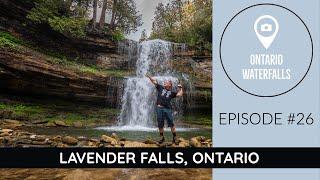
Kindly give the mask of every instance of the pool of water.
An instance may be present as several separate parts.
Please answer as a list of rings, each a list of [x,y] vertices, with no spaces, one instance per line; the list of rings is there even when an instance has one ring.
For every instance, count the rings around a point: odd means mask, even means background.
[[[91,138],[98,138],[103,134],[107,135],[111,135],[111,133],[116,133],[120,138],[124,138],[128,140],[134,140],[143,141],[148,138],[157,139],[159,136],[157,128],[144,127],[136,126],[102,126],[104,127],[90,128],[80,128],[66,127],[68,128],[60,127],[29,127],[25,130],[38,134],[49,135],[68,135],[77,137],[78,136],[83,136]],[[211,133],[212,135],[211,129],[207,128],[198,128],[180,127],[176,127],[177,135],[186,139],[196,136],[203,136],[207,138],[212,138]],[[165,132],[164,134],[167,139],[171,139],[172,135],[171,136],[170,128],[165,128]]]

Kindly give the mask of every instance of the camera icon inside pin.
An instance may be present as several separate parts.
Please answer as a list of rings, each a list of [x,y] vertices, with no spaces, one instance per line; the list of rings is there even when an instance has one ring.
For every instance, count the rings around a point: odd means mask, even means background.
[[[260,28],[261,32],[271,32],[272,30],[272,25],[270,24],[262,24]]]

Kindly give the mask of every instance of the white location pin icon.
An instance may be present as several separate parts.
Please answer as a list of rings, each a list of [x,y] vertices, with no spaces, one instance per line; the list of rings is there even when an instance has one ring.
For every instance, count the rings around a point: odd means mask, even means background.
[[[259,40],[265,48],[266,49],[268,49],[274,40],[279,30],[279,25],[277,20],[273,17],[269,15],[262,15],[264,16],[260,16],[255,22],[254,25],[254,29],[257,36]],[[264,19],[269,19],[272,21],[273,21],[275,27],[272,26],[272,24],[263,24],[258,27],[259,22]],[[260,27],[260,31],[273,31],[273,33],[272,34],[268,36],[264,36],[260,34],[259,29]]]

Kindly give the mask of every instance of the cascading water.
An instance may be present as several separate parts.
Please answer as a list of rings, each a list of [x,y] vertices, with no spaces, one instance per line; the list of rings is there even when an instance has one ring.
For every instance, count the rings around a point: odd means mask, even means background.
[[[137,57],[138,47],[138,43],[136,41],[130,40],[125,40],[123,41],[119,41],[118,44],[118,53],[121,55],[126,59],[127,63],[123,68],[125,68],[129,70],[134,69],[135,69]]]
[[[131,77],[127,77],[125,81],[123,95],[121,101],[121,112],[119,116],[117,126],[107,127],[103,127],[99,129],[112,130],[144,131],[152,131],[156,130],[155,112],[156,102],[156,90],[154,86],[145,75],[147,74],[156,78],[159,84],[163,84],[164,80],[171,80],[173,84],[173,91],[177,91],[178,80],[179,74],[174,72],[172,65],[172,58],[173,52],[176,48],[177,44],[161,40],[150,40],[141,42],[138,46],[138,56],[136,62],[136,75]],[[183,98],[176,98],[172,100],[174,115],[176,116],[182,113]],[[185,84],[190,85],[188,77],[184,73],[179,77],[188,82]],[[185,131],[188,129],[182,128],[177,128],[177,131]],[[184,44],[181,49],[185,49]],[[132,61],[132,57],[128,60]],[[133,54],[135,53],[129,52]]]
[[[156,96],[156,91],[153,84],[144,76],[148,74],[156,77],[158,83],[163,83],[164,80],[168,79],[172,80],[172,81],[175,86],[178,82],[178,79],[172,76],[172,67],[170,61],[172,50],[171,43],[165,41],[159,40],[151,40],[149,41],[145,41],[140,44],[139,52],[139,56],[136,65],[136,76],[127,78],[125,85],[124,93],[122,99],[122,104],[121,113],[119,119],[119,126],[125,126],[128,128],[140,129],[144,129],[154,127],[154,116]]]

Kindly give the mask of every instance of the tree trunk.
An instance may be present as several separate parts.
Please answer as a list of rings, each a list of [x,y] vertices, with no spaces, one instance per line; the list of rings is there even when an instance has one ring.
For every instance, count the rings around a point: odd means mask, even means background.
[[[93,12],[92,25],[92,29],[96,29],[96,21],[97,17],[96,19],[97,15],[97,10],[98,4],[98,0],[93,0]]]
[[[99,26],[100,30],[103,30],[105,23],[105,18],[107,6],[107,0],[104,0],[103,3],[102,12],[101,10],[101,15],[99,23]]]
[[[113,31],[115,23],[116,11],[116,6],[117,0],[113,0],[112,15],[112,17],[110,23],[110,29],[112,29]]]

